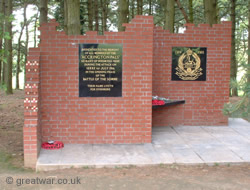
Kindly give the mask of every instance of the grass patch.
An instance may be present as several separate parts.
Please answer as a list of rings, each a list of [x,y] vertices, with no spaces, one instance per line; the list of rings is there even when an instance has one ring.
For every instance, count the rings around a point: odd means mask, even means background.
[[[0,173],[3,172],[12,172],[10,171],[19,172],[29,172],[33,170],[29,169],[26,169],[21,167],[17,167],[12,164],[11,162],[13,158],[11,155],[6,153],[2,151],[0,151]]]
[[[11,156],[3,152],[0,152],[0,164],[7,163],[10,161],[11,157]]]
[[[219,165],[219,163],[214,163],[214,166],[218,167]]]

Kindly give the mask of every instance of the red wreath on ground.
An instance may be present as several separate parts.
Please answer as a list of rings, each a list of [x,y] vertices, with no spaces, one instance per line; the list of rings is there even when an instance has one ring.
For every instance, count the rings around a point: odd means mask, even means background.
[[[42,143],[42,148],[45,149],[52,149],[50,150],[55,149],[59,149],[64,147],[64,144],[63,143],[59,141],[55,141],[53,144],[47,143],[49,142]]]
[[[161,100],[152,100],[152,105],[165,105],[165,101]]]

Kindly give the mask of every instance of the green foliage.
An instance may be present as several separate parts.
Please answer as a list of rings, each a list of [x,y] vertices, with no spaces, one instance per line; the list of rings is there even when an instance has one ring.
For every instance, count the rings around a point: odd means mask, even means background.
[[[250,120],[250,84],[248,81],[247,83],[247,78],[248,74],[246,73],[239,82],[235,81],[236,80],[231,80],[231,88],[236,88],[243,91],[243,96],[237,101],[233,103],[228,103],[224,105],[223,114],[232,117],[240,117],[245,118]]]
[[[17,167],[12,164],[13,157],[11,155],[4,152],[0,150],[0,172],[4,172],[6,169],[9,173],[9,171],[18,172],[30,172],[33,170],[21,168]]]
[[[7,89],[7,88],[6,84],[1,84],[0,82],[0,90],[6,91]]]
[[[2,36],[2,38],[10,40],[11,38],[11,37],[8,32],[4,32]]]
[[[8,154],[7,154],[4,152],[0,151],[0,168],[2,169],[6,169],[10,170],[15,169],[17,168],[15,167],[11,164],[12,156]]]
[[[244,95],[240,100],[235,103],[228,103],[224,105],[223,113],[228,116],[236,118],[240,117],[245,118],[249,120],[250,116],[250,100],[249,102],[250,96]]]
[[[214,166],[218,167],[219,165],[219,163],[214,163]]]
[[[3,24],[0,24],[0,38],[4,40],[10,40],[11,38],[10,34],[9,33],[5,31],[4,26],[3,22],[4,23],[8,22],[12,22],[14,20],[14,16],[12,15],[8,17],[1,13],[0,14],[0,23],[1,23]],[[0,51],[0,62],[7,63],[7,60],[5,56],[6,54],[6,50],[3,48],[1,48]]]
[[[11,158],[11,156],[6,154],[2,152],[0,152],[0,163],[4,163],[8,162]]]

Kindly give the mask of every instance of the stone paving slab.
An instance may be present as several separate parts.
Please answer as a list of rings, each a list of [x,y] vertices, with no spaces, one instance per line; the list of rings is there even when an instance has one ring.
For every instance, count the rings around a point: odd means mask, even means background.
[[[37,163],[37,171],[43,171],[76,167],[74,168],[89,167],[110,167],[135,165],[140,166],[162,164],[190,164],[241,163],[250,162],[250,123],[241,119],[229,119],[229,126],[190,126],[168,127],[157,127],[153,128],[152,139],[152,144],[120,145],[94,145],[72,144],[66,144],[64,148],[59,150],[41,150]]]
[[[200,164],[204,163],[204,162],[196,152],[191,148],[174,148],[170,149],[170,150],[173,155],[175,162],[172,163],[183,164]]]

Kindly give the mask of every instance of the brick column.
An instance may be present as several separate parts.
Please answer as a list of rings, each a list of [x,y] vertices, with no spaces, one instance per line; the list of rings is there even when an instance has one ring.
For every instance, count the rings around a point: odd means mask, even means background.
[[[39,114],[40,110],[39,108],[40,102],[40,67],[39,63],[40,57],[39,48],[31,48],[29,51],[28,61],[26,64],[26,78],[25,89],[24,112],[24,126],[23,130],[24,148],[24,166],[29,167],[35,168],[41,145],[40,118]]]

